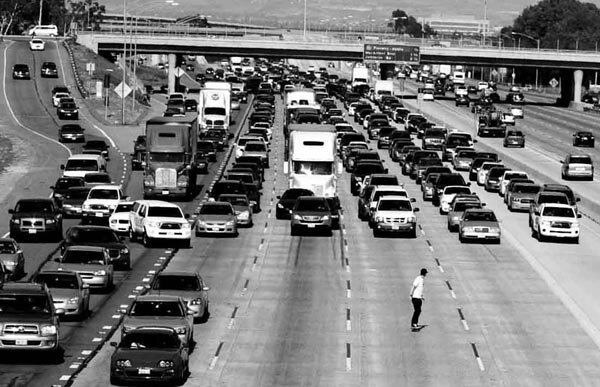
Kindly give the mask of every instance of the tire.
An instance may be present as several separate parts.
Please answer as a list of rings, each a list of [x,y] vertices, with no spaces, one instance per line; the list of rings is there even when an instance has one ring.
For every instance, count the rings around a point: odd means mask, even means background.
[[[136,234],[130,226],[129,233],[129,238],[131,242],[133,242],[137,240],[137,236]]]
[[[152,243],[152,242],[151,238],[147,236],[146,232],[144,230],[142,237],[142,242],[145,247],[151,247]]]
[[[579,244],[579,237],[575,237],[572,239],[572,243],[577,244]]]
[[[191,239],[187,239],[182,242],[182,247],[185,248],[190,248],[191,246]]]
[[[536,231],[537,238],[539,242],[545,242],[547,238],[543,235],[541,233],[539,229],[539,227]]]
[[[412,238],[413,239],[417,237],[416,228],[412,230],[409,234],[409,238]]]
[[[466,242],[464,238],[463,239],[462,235],[459,234],[459,239],[460,243],[464,243]]]

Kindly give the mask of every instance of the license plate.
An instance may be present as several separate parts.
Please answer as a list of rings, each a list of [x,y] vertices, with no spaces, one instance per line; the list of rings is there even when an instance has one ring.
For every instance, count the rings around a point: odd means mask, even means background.
[[[585,171],[585,168],[581,167],[578,167],[574,169],[577,171]]]
[[[95,213],[95,216],[97,217],[101,217],[104,215],[101,213]]]
[[[20,339],[15,341],[16,345],[21,346],[26,346],[28,344],[27,340],[24,340]]]
[[[219,228],[217,227],[213,227],[209,229],[211,229],[211,231],[219,231]]]
[[[163,190],[162,193],[162,195],[169,195],[169,191],[167,190]]]
[[[138,374],[143,375],[150,375],[151,371],[151,369],[149,368],[139,368],[138,370]]]
[[[307,227],[310,228],[315,228],[315,224],[307,224]]]
[[[37,232],[37,230],[35,229],[28,229],[28,233],[31,234],[36,234]]]

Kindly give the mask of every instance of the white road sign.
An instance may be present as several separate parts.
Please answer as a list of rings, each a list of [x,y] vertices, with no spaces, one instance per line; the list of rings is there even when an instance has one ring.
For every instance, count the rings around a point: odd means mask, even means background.
[[[126,97],[131,93],[132,89],[125,83],[121,82],[120,84],[115,87],[114,91],[122,98]]]

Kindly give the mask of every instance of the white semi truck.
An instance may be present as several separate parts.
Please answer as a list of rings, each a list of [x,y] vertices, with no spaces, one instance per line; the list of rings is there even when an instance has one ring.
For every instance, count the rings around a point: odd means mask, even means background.
[[[198,105],[198,114],[200,130],[202,133],[208,129],[224,129],[228,130],[231,122],[231,84],[227,82],[206,82],[204,88],[200,90]]]

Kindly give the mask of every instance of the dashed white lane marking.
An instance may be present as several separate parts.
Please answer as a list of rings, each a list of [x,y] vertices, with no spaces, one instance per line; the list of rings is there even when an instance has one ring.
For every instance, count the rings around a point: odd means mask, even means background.
[[[101,328],[104,330],[108,330],[112,329],[112,326],[110,325],[106,325]]]
[[[230,320],[228,325],[228,329],[232,329],[232,328],[234,324],[236,315],[238,310],[238,306],[236,306],[233,311],[231,315]]]
[[[479,368],[481,372],[485,371],[485,368],[482,360],[481,357],[480,357],[476,346],[475,343],[471,343],[471,346]]]
[[[351,356],[351,345],[350,343],[346,343],[346,371],[351,371],[352,367]]]
[[[82,355],[86,356],[90,355],[93,351],[91,350],[82,350],[81,353]]]
[[[102,341],[102,338],[98,337],[94,337],[92,340],[92,342],[98,342]]]
[[[221,350],[223,346],[223,342],[220,342],[218,347],[212,360],[209,366],[209,370],[213,370],[218,360],[220,353]]]
[[[347,285],[346,294],[347,298],[351,298],[351,285],[350,280],[347,280]]]
[[[72,375],[63,375],[58,379],[61,381],[66,381],[70,380],[71,376]]]
[[[351,312],[350,308],[347,308],[346,317],[346,329],[347,331],[351,331]]]
[[[436,258],[435,260],[437,265],[440,272],[444,273],[444,270],[439,260],[439,259]]]
[[[446,281],[447,286],[453,299],[456,299],[456,295],[449,281]]]

